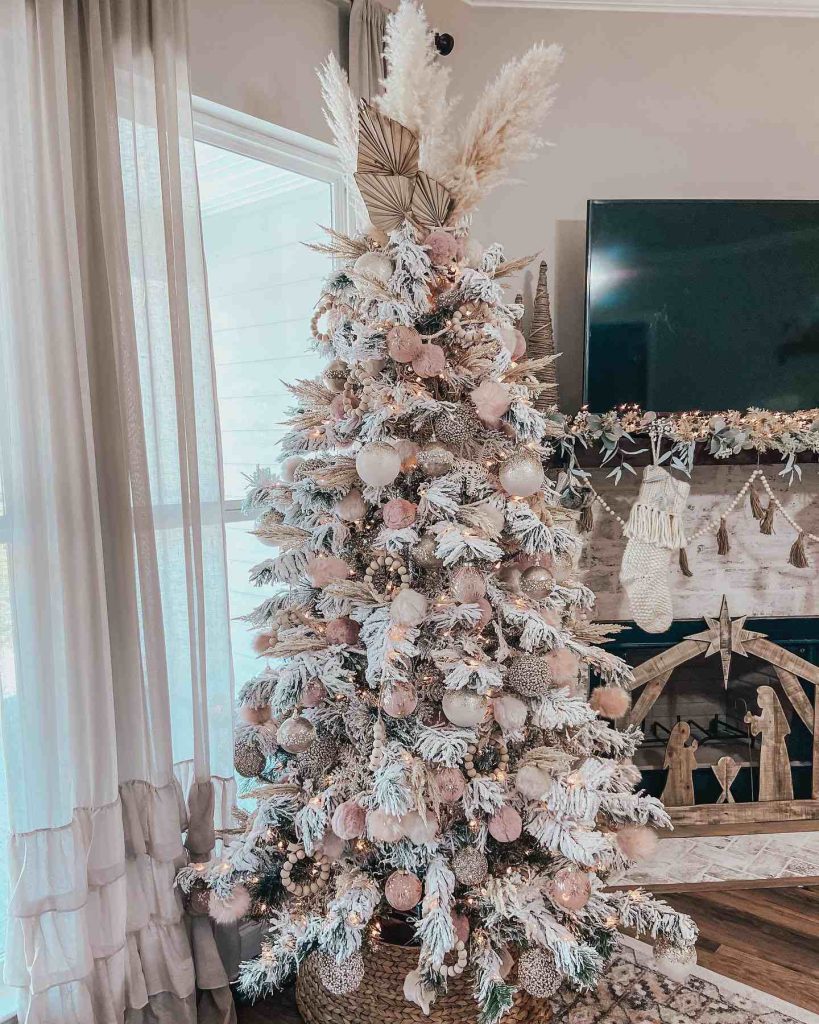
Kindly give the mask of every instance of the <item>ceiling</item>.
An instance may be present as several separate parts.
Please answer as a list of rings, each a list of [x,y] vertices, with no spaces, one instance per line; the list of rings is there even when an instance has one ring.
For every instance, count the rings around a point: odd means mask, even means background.
[[[472,7],[509,7],[537,9],[568,10],[629,11],[683,13],[709,13],[718,14],[815,17],[819,16],[819,0],[463,0]]]

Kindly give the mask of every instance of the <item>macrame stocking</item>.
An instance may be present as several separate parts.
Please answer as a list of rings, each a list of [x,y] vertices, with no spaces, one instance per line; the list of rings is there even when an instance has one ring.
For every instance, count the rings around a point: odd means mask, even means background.
[[[638,498],[632,509],[624,533],[628,540],[621,564],[620,580],[626,591],[634,620],[639,627],[650,633],[660,633],[668,629],[674,619],[669,580],[671,553],[685,546],[682,517],[690,487],[689,483],[675,479],[663,467],[652,465],[645,468]]]

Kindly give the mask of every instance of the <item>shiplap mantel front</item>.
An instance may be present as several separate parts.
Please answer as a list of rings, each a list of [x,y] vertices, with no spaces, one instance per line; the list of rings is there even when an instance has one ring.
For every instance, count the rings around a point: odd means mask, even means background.
[[[511,7],[529,9],[643,12],[648,13],[683,13],[793,17],[819,17],[819,0],[463,0],[469,5],[475,7]]]

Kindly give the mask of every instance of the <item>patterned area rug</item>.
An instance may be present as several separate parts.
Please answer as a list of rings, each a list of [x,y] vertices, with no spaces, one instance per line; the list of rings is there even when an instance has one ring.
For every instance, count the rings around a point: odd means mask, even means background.
[[[568,992],[562,1006],[555,1006],[555,1024],[800,1024],[793,1019],[736,993],[721,990],[709,982],[692,975],[683,983],[676,982],[637,962],[633,950],[624,948],[610,967],[606,980],[601,983],[596,991],[579,998]]]

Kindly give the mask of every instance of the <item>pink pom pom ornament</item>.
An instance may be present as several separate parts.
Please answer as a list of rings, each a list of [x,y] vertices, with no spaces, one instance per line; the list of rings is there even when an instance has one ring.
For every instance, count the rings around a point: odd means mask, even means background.
[[[616,834],[617,845],[621,852],[627,859],[638,862],[647,860],[652,857],[656,850],[658,843],[658,837],[655,831],[650,827],[641,825],[628,825],[619,829]]]
[[[458,258],[460,246],[458,240],[449,232],[440,228],[435,228],[429,232],[423,246],[427,251],[432,265],[438,267],[446,266]]]
[[[627,713],[631,706],[631,696],[627,691],[617,686],[600,686],[593,691],[590,698],[590,705],[602,717],[610,719],[619,719]]]
[[[212,919],[220,924],[229,924],[239,921],[248,914],[251,904],[251,898],[246,888],[238,884],[225,899],[216,896],[215,892],[211,892],[209,900],[209,913]]]

